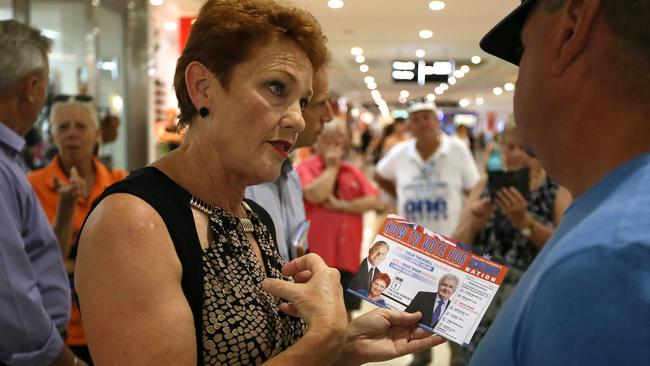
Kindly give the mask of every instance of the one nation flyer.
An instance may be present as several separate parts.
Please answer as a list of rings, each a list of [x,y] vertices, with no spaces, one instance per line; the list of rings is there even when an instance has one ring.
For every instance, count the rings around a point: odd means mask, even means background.
[[[422,317],[419,326],[462,345],[468,344],[507,272],[508,268],[483,256],[478,255],[454,241],[396,215],[388,215],[378,234],[375,238],[366,257],[348,287],[347,291],[379,306],[410,312],[421,311]]]

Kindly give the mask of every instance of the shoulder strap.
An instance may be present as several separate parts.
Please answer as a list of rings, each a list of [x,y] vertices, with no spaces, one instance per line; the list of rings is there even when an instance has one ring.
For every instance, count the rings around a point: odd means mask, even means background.
[[[174,245],[177,254],[181,262],[183,271],[181,281],[182,289],[191,309],[194,319],[197,350],[197,365],[203,365],[202,320],[203,286],[202,259],[202,251],[196,231],[192,213],[189,203],[191,195],[161,171],[152,167],[147,167],[133,172],[124,180],[114,184],[105,190],[96,200],[90,210],[89,215],[100,201],[109,195],[117,193],[126,193],[136,196],[149,204],[162,218]]]

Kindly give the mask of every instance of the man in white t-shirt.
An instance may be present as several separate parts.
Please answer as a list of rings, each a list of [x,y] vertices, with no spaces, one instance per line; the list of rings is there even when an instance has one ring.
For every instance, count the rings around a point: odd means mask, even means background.
[[[450,236],[457,226],[466,193],[479,181],[479,173],[471,153],[466,144],[456,137],[447,136],[439,128],[439,121],[435,104],[431,103],[416,103],[409,108],[409,129],[414,137],[395,146],[378,162],[375,173],[375,179],[381,188],[396,196],[398,214],[434,231],[445,236]],[[431,360],[431,351],[425,351],[415,356],[412,365],[427,365]]]
[[[375,178],[378,184],[388,192],[396,195],[398,214],[445,236],[451,235],[458,223],[465,195],[478,181],[479,173],[471,153],[466,145],[459,138],[448,136],[439,130],[439,122],[435,105],[431,103],[415,103],[409,110],[409,127],[413,138],[397,145],[377,164]]]

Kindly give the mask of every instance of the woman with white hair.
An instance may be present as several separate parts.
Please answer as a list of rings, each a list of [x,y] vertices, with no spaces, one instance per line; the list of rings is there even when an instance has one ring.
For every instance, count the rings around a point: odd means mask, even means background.
[[[71,283],[74,283],[74,272],[77,248],[75,244],[83,221],[95,199],[110,185],[126,177],[126,172],[121,170],[111,170],[95,157],[95,146],[100,143],[100,131],[96,110],[91,97],[82,95],[77,96],[59,95],[54,98],[50,112],[51,134],[58,153],[48,165],[29,174],[28,178],[53,228],[61,246],[62,254]],[[79,358],[91,362],[81,322],[74,286],[72,286],[72,301],[71,318],[68,325],[66,342]]]

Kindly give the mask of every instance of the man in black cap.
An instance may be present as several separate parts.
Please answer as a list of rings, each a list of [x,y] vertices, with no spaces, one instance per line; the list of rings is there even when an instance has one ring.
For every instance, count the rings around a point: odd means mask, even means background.
[[[470,365],[598,365],[647,364],[650,357],[650,230],[650,49],[650,0],[527,0],[495,27],[481,42],[483,50],[520,66],[514,103],[515,116],[523,136],[551,176],[570,190],[575,199],[556,231],[524,276],[479,346]]]

